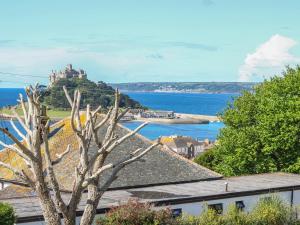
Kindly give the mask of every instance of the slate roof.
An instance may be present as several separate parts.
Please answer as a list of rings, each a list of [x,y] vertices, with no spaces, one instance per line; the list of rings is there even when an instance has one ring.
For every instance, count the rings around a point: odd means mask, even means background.
[[[107,209],[122,204],[132,198],[139,198],[141,202],[149,202],[158,205],[167,205],[206,201],[241,196],[246,196],[258,194],[265,194],[282,191],[300,190],[300,175],[283,173],[273,173],[271,174],[264,174],[244,176],[232,177],[216,180],[187,183],[164,185],[159,185],[150,187],[136,188],[120,190],[112,190],[105,193],[98,206],[98,213],[103,213]],[[15,209],[19,221],[29,217],[34,217],[42,215],[42,212],[37,198],[33,193],[29,194],[25,197],[13,196],[12,191],[15,188],[11,185],[5,193],[11,193],[7,196],[0,194],[0,200],[11,204]],[[84,193],[78,208],[78,213],[84,209],[85,203],[87,198],[86,193]],[[69,197],[69,194],[65,193],[63,197],[66,201]],[[228,182],[228,191],[225,191],[225,182]],[[30,193],[28,190],[26,193]]]
[[[223,176],[184,158],[171,151],[160,146],[154,149],[144,156],[142,159],[127,166],[118,174],[118,178],[112,183],[111,188],[124,188],[140,186],[145,186],[163,184],[188,182],[212,179],[218,179]],[[109,156],[106,163],[117,162],[130,152],[132,152],[139,148],[145,148],[152,144],[152,142],[141,135],[137,134],[123,143],[123,144],[116,148]],[[79,156],[77,151],[73,151],[67,158],[55,167],[55,169],[58,179],[63,183],[64,189],[70,190],[72,187],[72,183],[74,178],[72,175]],[[121,125],[119,125],[115,133],[120,137],[131,131]],[[109,172],[102,175],[101,182],[105,181],[111,171],[107,171]],[[92,145],[90,151],[91,154],[98,149]],[[99,132],[104,134],[104,128]]]
[[[200,142],[190,137],[184,136],[171,136],[169,137],[162,137],[162,143],[163,143],[170,147],[174,149],[180,148],[184,148],[189,147],[192,143],[195,146],[203,145],[204,143],[205,142]]]
[[[118,177],[113,183],[111,188],[124,188],[142,186],[147,186],[174,183],[180,183],[214,179],[219,179],[223,176],[206,168],[192,162],[178,155],[172,151],[159,146],[152,150],[140,160],[127,166],[119,173]],[[66,148],[67,144],[71,143],[72,147],[70,153],[59,163],[55,167],[55,172],[63,190],[71,190],[74,177],[73,178],[74,169],[79,159],[76,136],[70,129],[70,121],[66,119],[57,124],[56,127],[60,128],[57,132],[57,134],[50,139],[50,146],[52,157],[55,158],[55,153],[62,153]],[[138,134],[126,141],[112,152],[108,158],[107,163],[118,161],[119,159],[138,148],[145,148],[151,145],[151,141]],[[0,178],[5,179],[15,179],[11,173],[5,169],[0,167]],[[120,124],[117,128],[116,134],[120,137],[131,131],[121,125]],[[8,162],[14,162],[24,169],[24,166],[19,157],[15,155],[9,160],[5,160]],[[89,154],[93,154],[96,150],[95,146],[92,144]],[[107,178],[109,171],[101,177],[102,183]],[[8,154],[3,152],[0,152],[0,159]],[[104,128],[99,132],[104,134]]]

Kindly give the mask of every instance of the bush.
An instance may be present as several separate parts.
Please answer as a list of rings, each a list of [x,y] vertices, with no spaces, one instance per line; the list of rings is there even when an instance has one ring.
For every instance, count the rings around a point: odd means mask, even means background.
[[[255,225],[270,225],[268,224],[277,225],[293,225],[300,224],[299,220],[297,220],[296,213],[295,209],[291,207],[278,198],[273,196],[273,197],[262,199],[253,210],[251,214],[251,218]]]
[[[9,204],[3,203],[0,202],[0,224],[3,225],[12,225],[14,224],[16,219],[14,210]]]
[[[295,209],[284,202],[277,197],[274,196],[260,200],[250,213],[244,212],[239,209],[234,205],[231,205],[227,211],[222,215],[217,214],[213,209],[207,209],[199,216],[191,216],[185,215],[181,218],[175,219],[172,216],[171,210],[169,209],[154,211],[149,204],[140,203],[132,200],[128,202],[128,204],[113,209],[107,213],[105,218],[102,218],[97,221],[97,225],[300,225],[300,221],[297,218]]]
[[[112,209],[106,214],[105,218],[99,218],[96,223],[98,225],[176,225],[176,220],[172,217],[172,213],[170,209],[153,210],[151,205],[147,204],[141,203],[135,200],[129,200],[127,204],[122,206],[116,207]]]

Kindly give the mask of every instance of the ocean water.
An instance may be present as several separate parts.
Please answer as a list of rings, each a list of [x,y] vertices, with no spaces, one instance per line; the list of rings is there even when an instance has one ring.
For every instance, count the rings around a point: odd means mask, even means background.
[[[132,98],[138,101],[142,104],[152,109],[163,110],[169,110],[181,113],[197,114],[208,115],[216,115],[222,111],[227,105],[227,103],[232,101],[238,94],[210,94],[188,93],[177,93],[139,92],[124,92]]]
[[[232,101],[236,94],[203,94],[181,93],[161,93],[139,92],[126,92],[130,97],[138,101],[142,104],[152,109],[171,110],[181,113],[185,113],[209,115],[215,115],[223,110],[228,103]],[[140,133],[146,137],[153,140],[160,136],[177,135],[184,135],[191,136],[198,139],[203,139],[207,138],[211,140],[216,140],[219,130],[225,125],[221,122],[213,122],[215,123],[203,124],[150,124],[141,130]],[[25,94],[24,89],[8,88],[0,88],[0,107],[16,104],[19,93]],[[0,126],[8,129],[13,133],[15,133],[11,126],[10,122],[5,120],[0,120]],[[134,130],[140,123],[136,122],[128,122],[122,124],[129,128]],[[0,132],[0,140],[8,144],[12,142]],[[16,125],[20,128],[20,123]]]
[[[0,108],[6,106],[10,105],[14,105],[17,104],[17,99],[19,98],[19,94],[23,94],[21,95],[25,96],[25,91],[24,89],[16,88],[0,88]]]
[[[202,140],[207,138],[210,140],[215,140],[217,136],[219,131],[225,125],[221,122],[212,122],[214,123],[204,124],[149,124],[140,131],[139,133],[148,138],[152,140],[156,139],[160,136],[179,135],[190,136],[195,138],[196,139]],[[138,122],[128,122],[122,124],[126,126],[126,127],[130,129],[134,129],[140,125],[142,123]]]
[[[228,103],[232,102],[234,98],[238,96],[237,94],[208,94],[186,93],[162,93],[140,92],[126,92],[130,97],[138,101],[142,104],[152,109],[169,110],[181,113],[212,115],[216,115],[224,110]],[[207,138],[211,140],[216,140],[220,130],[225,125],[221,122],[215,122],[207,124],[149,124],[139,132],[146,137],[153,140],[160,136],[179,135],[191,136],[191,137],[202,140]],[[135,128],[141,123],[135,122],[127,122],[122,124],[131,129]]]

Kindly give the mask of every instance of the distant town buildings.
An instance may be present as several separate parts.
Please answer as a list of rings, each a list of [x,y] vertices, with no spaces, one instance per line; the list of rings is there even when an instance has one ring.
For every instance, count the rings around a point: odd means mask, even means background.
[[[143,111],[138,114],[138,117],[143,118],[160,118],[169,119],[173,119],[175,118],[175,114],[174,111],[152,111],[148,110],[150,111]]]
[[[200,141],[196,140],[191,137],[174,135],[175,136],[169,136],[163,137],[161,138],[161,142],[168,148],[173,151],[189,159],[193,158],[207,150],[211,148],[214,144],[210,141],[207,139]]]
[[[81,69],[77,70],[73,69],[72,64],[68,64],[64,70],[59,72],[55,71],[52,70],[52,73],[50,75],[50,86],[54,84],[56,82],[61,79],[65,79],[65,78],[69,79],[74,78],[81,78],[79,79],[87,78],[87,75],[85,71]]]

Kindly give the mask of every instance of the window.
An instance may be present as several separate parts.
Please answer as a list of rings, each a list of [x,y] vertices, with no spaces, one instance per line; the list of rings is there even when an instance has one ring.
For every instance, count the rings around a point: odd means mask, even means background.
[[[174,218],[178,217],[182,215],[182,209],[180,208],[178,209],[172,209],[172,215]]]
[[[244,202],[242,201],[236,201],[235,204],[236,204],[236,208],[242,211],[244,210],[245,206]]]
[[[223,204],[221,203],[217,203],[219,204],[212,204],[208,205],[208,209],[210,209],[215,210],[217,214],[222,214],[223,212]]]

